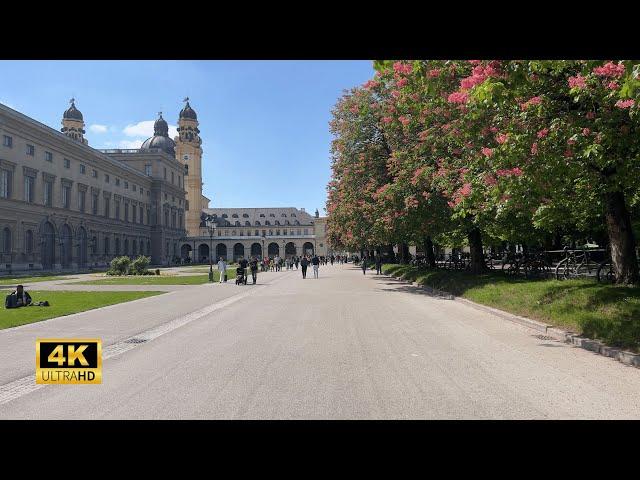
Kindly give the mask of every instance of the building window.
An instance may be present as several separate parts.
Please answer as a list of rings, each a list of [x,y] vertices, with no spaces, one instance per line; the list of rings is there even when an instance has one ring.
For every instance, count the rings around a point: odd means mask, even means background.
[[[151,176],[152,174],[152,165],[150,164],[146,164],[145,167],[145,173],[147,176]]]
[[[99,214],[98,213],[98,194],[93,194],[92,197],[92,213],[95,215]]]
[[[165,210],[164,213],[164,224],[167,228],[169,225],[169,215],[167,210]]]
[[[285,235],[286,236],[288,231],[285,229],[283,231],[283,235]]]
[[[116,186],[120,186],[120,179],[116,177],[115,184]]]
[[[32,145],[27,144],[26,147],[26,154],[29,156],[34,156],[35,154],[35,147]]]
[[[53,188],[53,183],[50,181],[45,181],[44,184],[44,205],[50,207],[52,206]]]
[[[136,192],[137,190],[137,185],[135,184],[133,184],[132,187],[133,192]]]
[[[178,221],[179,222],[178,225],[181,229],[183,226],[183,215],[181,214],[179,214]]]
[[[139,209],[139,223],[142,224],[143,224],[144,214],[143,216],[144,210],[142,206],[140,206]]]
[[[140,191],[140,195],[143,195],[143,189],[141,186],[139,190]]]
[[[124,188],[126,189],[130,188],[129,187],[128,181],[125,181],[124,184]]]
[[[109,183],[110,182],[110,178],[108,174],[105,174],[104,179],[105,177],[105,183]]]
[[[104,207],[104,214],[106,218],[109,218],[110,216],[110,200],[107,198],[105,198]]]
[[[104,254],[107,255],[110,253],[110,238],[105,236],[104,241]]]
[[[86,174],[86,168],[84,164],[80,164],[79,169],[80,167],[80,173],[82,174]]]
[[[31,230],[27,230],[25,233],[25,252],[30,255],[33,251],[33,234]]]
[[[120,220],[120,202],[118,201],[116,201],[115,206],[115,218],[118,220]]]
[[[83,189],[82,191],[78,191],[78,208],[80,212],[84,213],[85,211],[85,199],[86,193]]]
[[[297,235],[301,235],[301,229],[297,229]]]
[[[5,147],[12,148],[12,137],[5,135],[3,137],[3,144]]]
[[[308,230],[306,227],[304,230],[304,234],[307,235],[308,235]]]
[[[63,185],[62,188],[62,204],[63,208],[70,208],[70,203],[71,187],[67,185]]]
[[[69,169],[70,167],[70,160],[66,158],[63,160],[64,168],[65,168]]]
[[[280,233],[280,229],[277,229],[276,231],[276,235],[278,235],[279,237]]]
[[[45,151],[45,160],[49,162],[52,162],[53,158],[53,154],[51,152]]]
[[[165,166],[164,168],[164,178],[166,181],[167,177],[167,170]]]
[[[174,211],[171,216],[171,224],[172,228],[176,228],[176,214]]]
[[[92,176],[93,178],[97,178],[98,177],[98,173],[97,170],[93,169],[92,170]]]
[[[132,223],[136,223],[136,210],[135,206],[132,206]]]
[[[129,204],[127,203],[126,202],[124,206],[125,222],[128,222],[129,220]]]
[[[0,170],[0,198],[10,198],[11,194],[11,172],[7,170]]]
[[[266,236],[266,230],[262,230],[262,236]]]
[[[172,170],[171,175],[171,183],[174,184],[174,173]]]
[[[3,230],[2,241],[2,252],[5,253],[10,253],[12,248],[12,235],[11,230],[7,227],[6,226]]]

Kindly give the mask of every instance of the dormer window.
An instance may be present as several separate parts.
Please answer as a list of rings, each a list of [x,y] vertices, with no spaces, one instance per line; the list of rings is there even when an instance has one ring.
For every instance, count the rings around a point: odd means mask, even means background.
[[[222,213],[222,218],[228,218],[228,216],[225,212],[223,215]]]
[[[238,214],[234,214],[236,213],[232,214],[232,218],[238,218]]]

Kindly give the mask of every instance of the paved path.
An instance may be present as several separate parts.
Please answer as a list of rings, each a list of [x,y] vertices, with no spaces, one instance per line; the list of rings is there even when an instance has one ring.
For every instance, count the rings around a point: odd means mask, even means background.
[[[417,288],[387,277],[365,276],[350,265],[321,266],[320,279],[301,280],[299,271],[262,276],[267,285],[251,287],[205,285],[127,304],[106,309],[0,332],[0,384],[33,373],[34,339],[38,336],[101,336],[107,345],[205,306],[223,302],[218,310],[202,313],[184,325],[104,362],[102,386],[48,386],[0,405],[0,418],[11,418],[314,419],[431,419],[640,418],[640,370],[559,342],[539,340],[536,332],[458,302],[430,297]],[[129,306],[130,316],[120,315]]]

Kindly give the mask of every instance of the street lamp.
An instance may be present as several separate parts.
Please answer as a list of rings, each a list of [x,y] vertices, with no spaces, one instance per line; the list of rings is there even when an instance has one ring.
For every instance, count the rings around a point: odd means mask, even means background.
[[[210,247],[209,258],[210,262],[209,279],[210,282],[213,282],[212,256],[212,239],[216,229],[217,225],[214,218],[211,216],[207,216],[205,223],[209,233],[210,239]]]

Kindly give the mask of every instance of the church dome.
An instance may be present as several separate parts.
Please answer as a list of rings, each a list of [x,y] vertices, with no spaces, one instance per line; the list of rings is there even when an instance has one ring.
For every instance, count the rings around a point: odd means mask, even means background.
[[[73,98],[71,101],[71,105],[63,114],[63,119],[71,119],[83,121],[83,117],[82,113],[76,108]]]
[[[161,114],[154,124],[154,136],[147,139],[141,146],[141,150],[160,149],[173,156],[175,156],[175,143],[168,135],[168,123],[163,119]]]
[[[187,102],[185,106],[180,112],[179,117],[182,118],[186,118],[190,119],[197,120],[197,115],[195,111],[193,110],[188,101]]]

